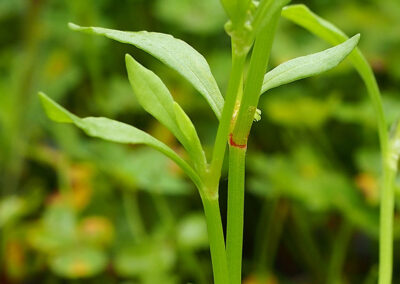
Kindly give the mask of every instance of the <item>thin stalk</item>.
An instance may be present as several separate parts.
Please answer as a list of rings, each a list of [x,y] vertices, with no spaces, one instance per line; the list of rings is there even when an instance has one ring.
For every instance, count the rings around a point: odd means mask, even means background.
[[[327,279],[326,283],[331,284],[338,284],[343,282],[341,278],[342,278],[342,271],[346,256],[346,253],[348,246],[353,230],[352,224],[345,220],[344,220],[339,230],[338,235],[334,238],[336,239],[332,250],[329,264],[327,274]]]
[[[249,132],[253,122],[259,99],[264,75],[267,67],[278,21],[279,19],[280,13],[276,13],[273,17],[270,22],[259,35],[255,42],[250,62],[249,72],[248,73],[243,95],[232,136],[234,142],[238,145],[246,145]]]
[[[243,75],[243,71],[247,53],[239,53],[235,51],[233,40],[232,42],[232,67],[227,92],[225,97],[225,101],[215,141],[213,150],[213,154],[210,168],[211,170],[211,185],[215,186],[219,181],[226,148],[227,140],[231,125],[231,120],[234,110],[237,96],[239,92]]]
[[[202,197],[202,199],[206,220],[209,240],[213,271],[214,281],[215,284],[226,284],[230,283],[229,280],[227,261],[225,250],[225,245],[224,236],[221,218],[219,205],[218,198],[212,198]]]
[[[380,91],[372,70],[368,62],[358,49],[352,59],[355,67],[365,83],[377,117],[377,122],[381,151],[383,171],[383,181],[380,205],[380,222],[379,245],[379,284],[390,284],[392,280],[393,252],[393,229],[394,207],[394,182],[396,171],[390,166],[390,159],[389,138],[386,119],[384,113]]]
[[[226,251],[228,263],[228,266],[231,284],[241,284],[241,278],[242,255],[243,237],[244,209],[244,191],[245,169],[245,164],[246,148],[242,148],[230,146],[229,149],[229,174],[228,185],[229,191],[228,200],[227,223],[227,244]]]
[[[271,47],[280,13],[276,13],[255,41],[255,45],[252,53],[248,75],[236,122],[233,131],[230,136],[230,150],[229,165],[228,188],[228,204],[227,227],[227,250],[228,266],[231,284],[237,284],[241,283],[241,267],[243,234],[244,198],[245,158],[247,143],[247,137],[251,127],[258,102],[263,78],[268,63]]]

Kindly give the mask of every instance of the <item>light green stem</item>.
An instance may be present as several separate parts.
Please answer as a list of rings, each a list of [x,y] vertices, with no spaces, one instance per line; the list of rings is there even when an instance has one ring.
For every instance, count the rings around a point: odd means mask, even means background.
[[[229,172],[228,185],[229,191],[228,200],[227,223],[227,242],[226,255],[227,253],[228,266],[231,284],[241,284],[241,278],[242,253],[243,237],[244,209],[244,192],[245,170],[245,162],[246,148],[240,148],[229,146]]]
[[[203,206],[204,208],[207,225],[208,234],[209,240],[213,271],[214,281],[215,284],[226,284],[230,283],[229,278],[227,262],[225,250],[225,245],[224,236],[221,218],[219,205],[218,198],[212,198],[202,197]]]
[[[214,186],[219,183],[220,176],[226,148],[227,140],[231,125],[231,120],[234,110],[237,96],[240,90],[241,83],[243,75],[243,72],[245,61],[247,54],[237,54],[234,48],[232,50],[232,67],[227,92],[225,97],[225,101],[217,133],[213,150],[213,154],[211,164],[211,184]],[[235,45],[232,43],[233,47]]]
[[[393,235],[394,201],[394,181],[396,170],[392,169],[390,165],[390,154],[387,124],[384,113],[380,91],[372,70],[368,62],[358,49],[354,54],[352,58],[355,67],[365,83],[377,117],[378,130],[380,143],[383,171],[383,182],[381,195],[380,212],[379,254],[379,284],[392,284],[393,251]]]
[[[230,151],[229,166],[228,189],[228,210],[227,233],[227,250],[228,266],[231,284],[241,284],[242,246],[243,238],[244,194],[245,158],[247,143],[247,138],[253,121],[259,98],[263,78],[268,62],[274,36],[280,13],[276,13],[256,38],[251,58],[249,71],[236,122],[230,137]]]

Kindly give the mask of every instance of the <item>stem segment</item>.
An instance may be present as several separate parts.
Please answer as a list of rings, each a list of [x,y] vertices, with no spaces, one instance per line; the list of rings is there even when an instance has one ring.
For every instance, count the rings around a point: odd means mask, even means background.
[[[218,128],[217,134],[213,150],[213,154],[211,164],[211,185],[218,184],[221,175],[221,171],[226,149],[227,140],[231,124],[231,120],[235,106],[237,96],[239,92],[243,75],[243,71],[247,53],[243,54],[237,54],[234,48],[232,48],[232,66],[230,78],[222,114]],[[235,45],[232,41],[232,46],[236,46]]]
[[[221,218],[219,205],[218,198],[211,199],[206,197],[202,197],[202,200],[206,218],[210,248],[212,261],[214,280],[215,284],[229,284],[229,278],[226,255],[225,250],[225,245],[224,236]]]
[[[383,182],[381,195],[380,212],[379,254],[379,284],[390,284],[392,280],[393,252],[393,235],[394,201],[394,179],[397,171],[390,166],[390,158],[391,152],[389,148],[389,142],[386,118],[385,119],[380,91],[371,67],[361,52],[357,50],[352,59],[356,69],[362,78],[368,90],[368,92],[377,116],[378,129],[381,151],[383,171]]]
[[[227,255],[229,272],[231,280],[231,284],[241,284],[242,247],[243,245],[243,234],[244,212],[244,192],[245,170],[245,162],[246,148],[237,147],[230,145],[229,150],[229,174],[228,185],[229,191],[228,200],[227,223],[227,246],[226,253]]]

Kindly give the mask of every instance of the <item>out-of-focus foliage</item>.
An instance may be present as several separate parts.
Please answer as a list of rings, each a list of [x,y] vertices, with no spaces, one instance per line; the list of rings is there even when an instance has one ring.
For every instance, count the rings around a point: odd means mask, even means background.
[[[40,89],[79,116],[105,116],[131,124],[151,134],[178,152],[183,152],[182,147],[166,128],[145,113],[132,92],[125,68],[124,58],[127,52],[161,78],[174,98],[191,118],[205,147],[213,144],[217,120],[199,93],[176,72],[138,49],[103,38],[78,33],[67,29],[67,22],[73,22],[85,26],[97,26],[134,31],[144,30],[168,33],[189,43],[203,54],[224,93],[230,68],[229,39],[224,33],[223,25],[227,18],[219,1],[137,0],[116,2],[111,0],[1,0],[0,5],[0,116],[0,222],[1,240],[0,283],[64,283],[70,279],[83,279],[90,283],[210,283],[211,275],[206,229],[199,196],[175,163],[147,147],[117,145],[89,138],[70,126],[50,123],[41,110],[36,94]],[[267,92],[261,99],[262,120],[255,125],[249,141],[245,227],[244,262],[245,283],[324,283],[334,264],[333,256],[338,247],[345,255],[341,283],[374,283],[376,275],[379,190],[381,169],[374,113],[361,81],[350,65],[345,62],[327,73]],[[384,95],[385,111],[391,124],[400,117],[400,4],[397,0],[377,1],[311,0],[303,2],[316,12],[350,34],[361,33],[359,46],[373,66]],[[272,54],[271,68],[290,59],[322,50],[328,45],[282,18]],[[395,218],[396,247],[400,234],[399,219]],[[221,183],[221,207],[225,206],[224,200],[226,183]],[[400,255],[395,249],[395,268]],[[394,283],[400,279],[396,269]],[[350,226],[350,238],[344,237]],[[398,189],[396,203],[400,202]]]

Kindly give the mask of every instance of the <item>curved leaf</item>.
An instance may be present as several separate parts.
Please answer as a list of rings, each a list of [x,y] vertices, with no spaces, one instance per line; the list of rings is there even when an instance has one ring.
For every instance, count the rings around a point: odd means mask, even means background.
[[[170,35],[160,33],[143,31],[139,32],[128,32],[108,29],[95,27],[83,27],[70,23],[69,26],[71,29],[88,33],[102,35],[120,42],[131,44],[142,50],[152,55],[179,73],[189,81],[205,98],[215,113],[218,118],[220,118],[222,111],[224,101],[217,84],[211,72],[209,65],[203,56],[184,41],[177,39]]]
[[[291,5],[283,8],[282,12],[282,16],[306,29],[315,34],[319,37],[332,44],[338,44],[348,39],[347,35],[340,30],[336,26],[320,17],[314,13],[306,6],[302,4],[295,5]]]
[[[87,134],[90,136],[95,137],[114,142],[126,144],[145,144],[161,152],[174,161],[193,181],[200,189],[201,183],[200,178],[189,165],[171,149],[163,143],[141,130],[127,124],[102,117],[94,117],[80,118],[69,112],[53,101],[43,93],[39,93],[42,104],[49,118],[57,122],[68,123],[72,123],[83,130]]]
[[[347,57],[357,45],[361,35],[357,34],[350,39],[341,44],[318,53],[300,57],[288,61],[276,67],[265,75],[261,93],[263,93],[270,89],[298,80],[319,74],[329,70],[335,67]]]
[[[200,170],[205,171],[207,163],[204,151],[202,147],[201,143],[196,130],[190,119],[181,107],[174,101],[174,109],[179,128],[185,137],[187,146],[187,150],[189,154],[191,159],[195,162],[195,168]]]
[[[163,124],[177,137],[179,141],[183,142],[183,136],[175,118],[174,105],[174,101],[168,89],[167,88],[158,76],[137,62],[134,58],[127,54],[126,57],[126,64],[129,80],[132,88],[141,106]]]

